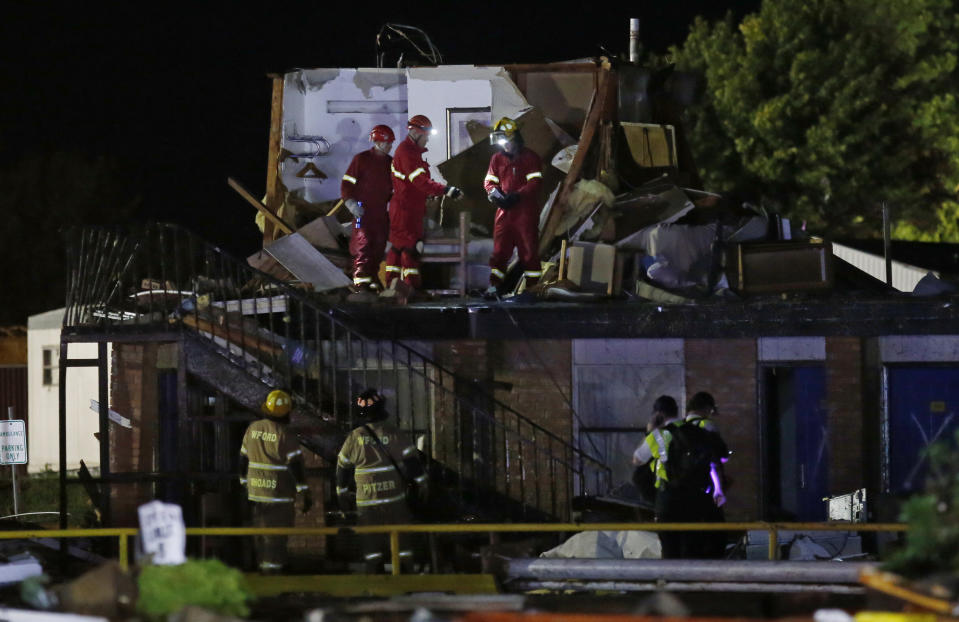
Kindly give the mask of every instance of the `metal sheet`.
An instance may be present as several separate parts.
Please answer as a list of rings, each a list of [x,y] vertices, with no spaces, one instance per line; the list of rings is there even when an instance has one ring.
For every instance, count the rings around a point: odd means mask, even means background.
[[[318,251],[303,237],[296,233],[282,237],[270,245],[265,250],[298,279],[312,284],[315,290],[319,292],[349,286],[352,282],[345,274]]]

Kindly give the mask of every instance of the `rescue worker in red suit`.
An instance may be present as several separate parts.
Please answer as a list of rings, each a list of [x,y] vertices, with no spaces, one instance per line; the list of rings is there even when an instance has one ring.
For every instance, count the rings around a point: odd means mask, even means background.
[[[390,154],[395,137],[393,132],[387,125],[376,125],[370,133],[370,140],[374,143],[372,148],[355,155],[341,181],[341,196],[345,205],[354,217],[349,249],[353,260],[353,286],[361,291],[377,291],[381,286],[378,277],[379,266],[384,256],[389,230],[388,203],[393,192],[390,169],[392,161]]]
[[[490,136],[491,143],[500,147],[501,151],[493,155],[484,182],[484,187],[490,202],[497,206],[493,231],[494,248],[489,261],[490,269],[490,286],[484,296],[494,298],[499,296],[508,263],[516,248],[527,287],[534,285],[542,275],[538,251],[538,225],[540,213],[539,194],[542,183],[542,165],[540,157],[533,151],[525,147],[516,122],[507,116],[496,122]]]
[[[462,191],[454,186],[441,184],[431,179],[428,164],[423,158],[429,136],[434,132],[431,121],[423,115],[416,115],[408,120],[408,135],[396,148],[392,163],[393,196],[390,202],[390,229],[389,240],[391,247],[386,258],[386,271],[387,287],[391,287],[398,277],[415,290],[422,288],[419,270],[427,197],[443,195],[455,199],[462,197]]]

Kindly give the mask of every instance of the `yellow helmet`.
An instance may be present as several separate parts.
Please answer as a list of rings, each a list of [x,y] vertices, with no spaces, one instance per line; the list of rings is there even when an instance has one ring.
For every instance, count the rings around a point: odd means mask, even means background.
[[[490,143],[494,145],[502,145],[509,141],[513,140],[518,135],[518,124],[512,119],[508,117],[503,117],[494,124],[490,136]]]
[[[292,400],[289,394],[282,390],[273,390],[267,396],[262,406],[262,411],[269,416],[277,418],[283,417],[291,411],[292,405]]]

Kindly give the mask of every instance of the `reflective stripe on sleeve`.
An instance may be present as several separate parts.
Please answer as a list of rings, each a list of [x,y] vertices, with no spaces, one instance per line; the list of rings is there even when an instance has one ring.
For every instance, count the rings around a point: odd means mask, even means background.
[[[352,466],[352,462],[343,454],[341,452],[338,456],[337,461],[340,466],[348,467]]]
[[[250,462],[249,465],[252,469],[253,468],[270,471],[285,471],[289,468],[285,465],[275,465],[263,463],[254,462]]]
[[[490,181],[494,183],[500,183],[500,182],[499,178],[492,174],[487,174],[486,178],[485,176],[485,181]]]
[[[420,167],[409,174],[409,181],[411,182],[419,175],[425,172],[424,168]]]
[[[373,278],[369,277],[354,277],[354,285],[361,285],[365,283],[371,283]]]
[[[298,449],[295,450],[290,452],[288,452],[286,456],[288,461],[293,459],[298,456],[302,456],[302,450]]]
[[[337,487],[336,491],[338,495],[340,495],[349,492],[349,488],[347,487]]]
[[[394,176],[402,180],[406,180],[406,176],[400,172],[396,170],[392,163],[391,164],[391,170]]]
[[[423,474],[413,479],[418,483],[422,483],[425,482],[428,478],[428,474]]]
[[[495,276],[501,279],[505,278],[505,274],[500,270],[495,268],[491,268],[491,273]]]
[[[526,175],[526,180],[528,181],[534,178],[542,178],[542,173],[539,171],[535,171],[537,172],[530,173]]]
[[[386,272],[394,272],[399,273],[401,272],[401,268],[399,266],[391,265],[387,265],[385,269]]]
[[[402,457],[406,457],[412,454],[416,451],[415,447],[411,446],[409,446],[402,451]]]
[[[403,268],[401,274],[403,278],[412,275],[420,275],[418,268]]]
[[[538,278],[542,276],[542,271],[525,271],[523,276],[530,278]]]
[[[357,179],[354,177],[347,174],[344,174],[342,178],[345,181],[355,184],[357,183]]]
[[[296,486],[296,492],[301,492],[305,491],[309,489],[309,486],[305,484],[300,484]]]
[[[245,446],[242,446],[240,451],[241,455],[247,456],[248,452]]]

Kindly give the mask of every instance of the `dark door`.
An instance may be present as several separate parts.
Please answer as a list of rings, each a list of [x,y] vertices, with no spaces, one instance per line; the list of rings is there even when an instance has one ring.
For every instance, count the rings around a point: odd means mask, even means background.
[[[825,369],[820,366],[803,366],[764,367],[763,378],[766,451],[766,519],[778,520],[818,521],[826,518],[826,506],[823,500],[828,494],[828,442],[825,402]]]
[[[959,424],[959,367],[900,367],[887,367],[887,404],[889,452],[887,485],[891,493],[908,493],[922,488],[928,467],[924,454],[925,447],[938,440],[953,443],[955,431]]]

